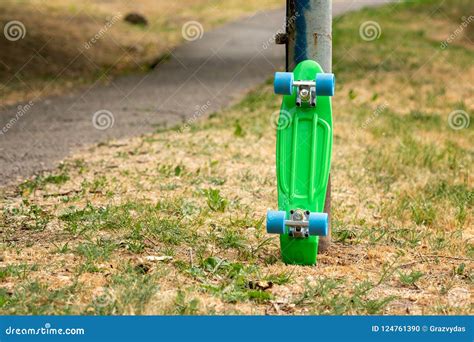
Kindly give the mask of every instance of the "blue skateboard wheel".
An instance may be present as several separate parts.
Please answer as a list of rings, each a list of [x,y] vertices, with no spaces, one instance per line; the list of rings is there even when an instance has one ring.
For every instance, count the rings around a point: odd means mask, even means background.
[[[327,236],[328,232],[328,214],[326,213],[317,213],[311,212],[309,216],[309,235],[316,236]]]
[[[274,84],[274,91],[276,94],[285,95],[292,95],[293,91],[293,87],[294,77],[293,73],[289,72],[277,72],[275,73]]]
[[[284,234],[285,232],[285,228],[286,212],[284,211],[273,211],[269,210],[268,212],[267,210],[267,232],[271,234]]]
[[[333,96],[335,92],[335,78],[334,74],[330,73],[318,73],[316,76],[316,95],[319,96]]]

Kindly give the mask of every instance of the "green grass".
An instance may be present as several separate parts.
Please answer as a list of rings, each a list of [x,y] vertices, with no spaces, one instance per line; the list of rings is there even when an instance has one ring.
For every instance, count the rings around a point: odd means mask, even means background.
[[[53,174],[37,176],[32,179],[26,181],[19,185],[18,189],[23,193],[27,192],[30,193],[36,190],[44,188],[47,184],[59,185],[63,184],[70,179],[68,174],[64,170],[57,174]]]
[[[220,191],[217,189],[205,189],[203,192],[204,194],[207,199],[207,203],[209,207],[212,211],[220,212],[224,212],[225,211],[227,206],[228,206],[228,200],[227,200],[221,196]]]
[[[448,126],[448,114],[457,109],[473,112],[468,96],[473,53],[465,44],[465,37],[440,50],[440,41],[459,25],[459,13],[466,13],[466,0],[404,3],[348,14],[334,21],[334,68],[338,78],[334,109],[335,128],[332,173],[332,248],[320,257],[318,267],[285,266],[280,260],[279,239],[265,233],[265,210],[276,206],[274,162],[275,134],[270,115],[279,109],[280,99],[273,94],[270,81],[258,87],[233,107],[191,125],[189,131],[162,130],[114,148],[113,155],[106,143],[73,157],[59,169],[24,182],[13,196],[3,198],[0,225],[5,226],[0,249],[6,258],[0,270],[0,312],[11,314],[358,314],[470,314],[473,305],[453,306],[447,300],[450,290],[472,286],[474,247],[471,238],[474,206],[471,167],[474,155],[472,126],[456,131]],[[367,20],[376,20],[383,30],[380,39],[370,42],[362,41],[357,28]],[[103,161],[111,156],[120,165],[110,170]],[[152,156],[149,161],[138,160],[143,155]],[[449,82],[449,74],[456,75],[456,82]]]
[[[399,279],[402,284],[408,286],[413,286],[423,275],[423,273],[419,271],[412,271],[408,273],[404,273],[400,272],[399,275]]]
[[[67,315],[73,313],[71,304],[79,290],[79,285],[76,283],[72,285],[58,289],[51,289],[48,284],[41,283],[33,280],[19,285],[13,293],[9,293],[3,289],[0,290],[0,300],[2,312],[7,313],[29,315],[50,315],[59,313]]]

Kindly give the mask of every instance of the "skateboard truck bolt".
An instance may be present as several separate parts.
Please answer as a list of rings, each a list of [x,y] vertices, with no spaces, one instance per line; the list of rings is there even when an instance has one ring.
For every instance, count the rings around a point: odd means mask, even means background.
[[[290,220],[285,220],[285,225],[289,227],[289,236],[294,237],[301,238],[305,238],[309,237],[309,229],[308,231],[309,223],[309,211],[304,211],[300,209],[295,210],[290,210]]]
[[[300,96],[303,101],[308,101],[310,94],[309,90],[305,88],[304,88],[300,90]]]
[[[301,106],[303,102],[311,104],[309,105],[315,108],[316,104],[316,82],[312,81],[296,81],[292,84],[297,87],[296,105],[299,107]]]

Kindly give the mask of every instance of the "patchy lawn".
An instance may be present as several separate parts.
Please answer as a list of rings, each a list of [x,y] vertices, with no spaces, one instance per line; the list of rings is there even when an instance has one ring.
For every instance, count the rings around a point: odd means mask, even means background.
[[[146,71],[170,56],[171,49],[184,40],[182,32],[183,27],[187,27],[188,39],[199,38],[199,32],[203,33],[216,26],[259,10],[283,6],[280,0],[249,0],[245,1],[191,0],[169,1],[144,0],[136,1],[111,0],[107,1],[91,0],[86,1],[68,0],[8,0],[0,2],[0,21],[2,30],[0,56],[0,101],[2,105],[31,100],[32,98],[67,92],[98,82],[108,83],[113,77],[121,74]],[[148,25],[133,25],[123,20],[130,13],[137,13],[145,16]],[[10,40],[3,31],[11,21],[19,21],[23,27],[17,24],[8,29]]]
[[[266,234],[264,220],[266,208],[276,208],[275,143],[274,119],[281,99],[273,94],[270,83],[260,86],[232,108],[195,123],[188,122],[174,130],[156,133],[129,140],[113,141],[86,149],[65,160],[57,170],[31,178],[17,187],[3,188],[1,226],[0,311],[4,314],[472,314],[473,255],[473,128],[461,121],[473,111],[474,53],[467,42],[469,31],[464,30],[445,46],[441,44],[461,25],[468,1],[449,1],[402,4],[345,15],[334,23],[335,72],[338,76],[337,95],[334,100],[335,140],[332,170],[333,244],[328,253],[320,255],[317,267],[287,266],[280,261],[278,238]],[[382,30],[379,39],[365,42],[359,35],[359,26],[366,21],[376,21]]]

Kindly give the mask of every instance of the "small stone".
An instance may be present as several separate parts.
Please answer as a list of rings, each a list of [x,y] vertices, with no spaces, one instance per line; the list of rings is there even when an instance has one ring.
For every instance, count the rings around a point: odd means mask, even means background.
[[[125,16],[124,20],[129,23],[135,25],[141,25],[146,26],[148,25],[148,21],[147,20],[143,15],[136,13],[130,13]]]

